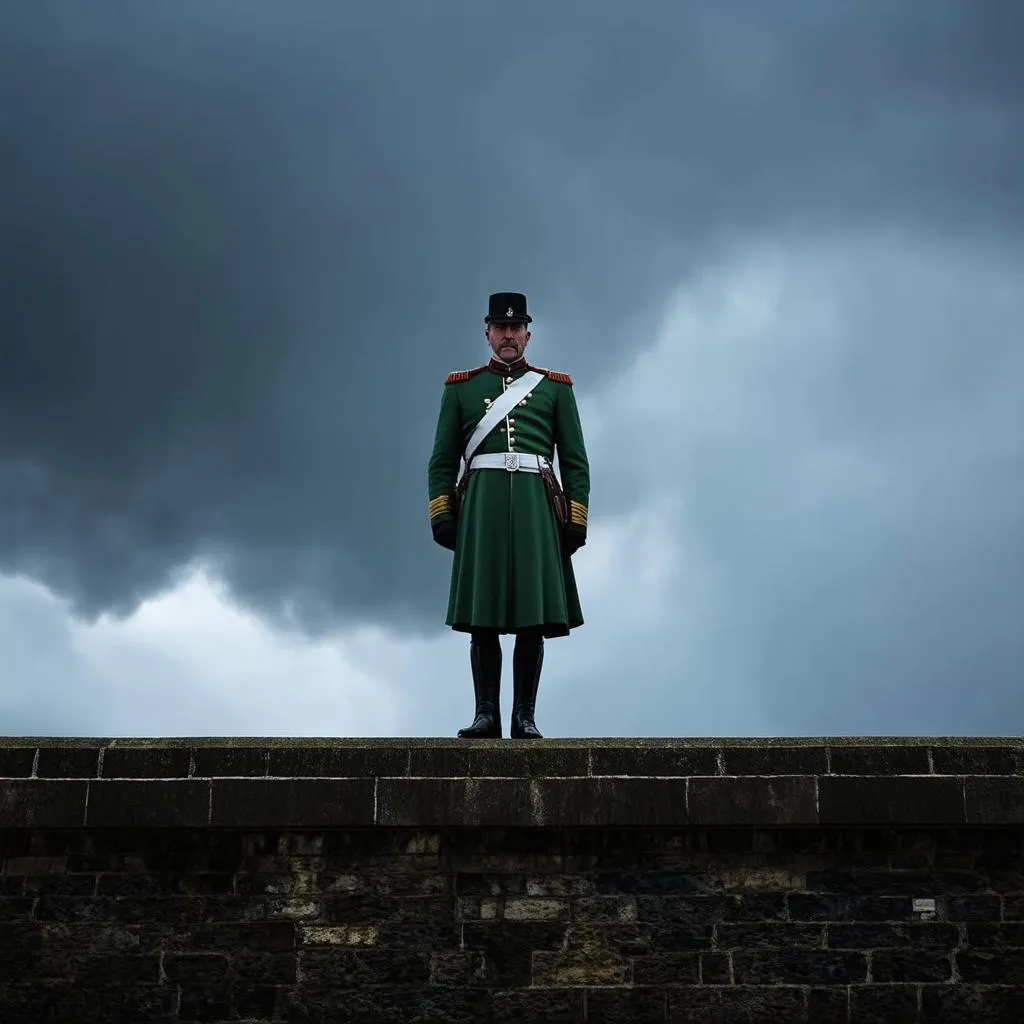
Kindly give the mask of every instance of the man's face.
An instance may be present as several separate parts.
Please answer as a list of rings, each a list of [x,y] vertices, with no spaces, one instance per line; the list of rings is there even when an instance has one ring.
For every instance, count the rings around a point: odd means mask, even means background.
[[[488,325],[486,333],[488,342],[496,357],[504,362],[509,363],[516,361],[521,357],[531,336],[525,324],[519,323],[493,323]]]

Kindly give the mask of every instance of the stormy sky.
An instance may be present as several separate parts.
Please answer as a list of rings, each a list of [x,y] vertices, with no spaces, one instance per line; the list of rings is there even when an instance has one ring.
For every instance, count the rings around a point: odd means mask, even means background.
[[[467,640],[444,627],[450,555],[430,542],[425,476],[444,375],[485,361],[482,317],[491,290],[526,291],[534,318],[531,360],[573,375],[592,464],[590,541],[575,558],[586,626],[548,645],[537,720],[546,735],[1012,735],[1024,732],[1024,134],[1024,9],[1011,0],[911,4],[800,0],[575,4],[439,0],[360,4],[185,0],[170,4],[0,0],[0,729],[6,735],[452,735],[472,715]]]

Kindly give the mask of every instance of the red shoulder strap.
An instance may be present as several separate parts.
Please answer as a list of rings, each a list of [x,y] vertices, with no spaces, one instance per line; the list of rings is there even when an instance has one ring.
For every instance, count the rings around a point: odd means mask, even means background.
[[[472,369],[460,371],[454,371],[449,374],[445,381],[445,385],[448,385],[465,381],[470,379],[481,372],[486,369],[486,365]]]
[[[548,370],[541,370],[549,379],[558,383],[572,385],[573,381],[570,375],[566,373]]]

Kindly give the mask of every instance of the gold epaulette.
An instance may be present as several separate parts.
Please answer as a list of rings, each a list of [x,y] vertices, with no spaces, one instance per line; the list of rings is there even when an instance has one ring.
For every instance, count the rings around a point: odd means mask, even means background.
[[[449,374],[445,381],[445,385],[462,382],[470,379],[481,372],[486,369],[486,366],[481,366],[473,369],[460,371],[454,371]]]
[[[555,382],[572,385],[573,381],[569,374],[550,370],[538,367],[530,367],[538,372],[542,373],[549,379]]]

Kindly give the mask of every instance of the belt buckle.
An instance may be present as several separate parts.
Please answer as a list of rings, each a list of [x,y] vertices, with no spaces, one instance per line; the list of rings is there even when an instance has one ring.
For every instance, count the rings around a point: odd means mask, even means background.
[[[520,469],[520,462],[519,453],[509,452],[505,454],[505,469],[509,472],[514,472]]]

